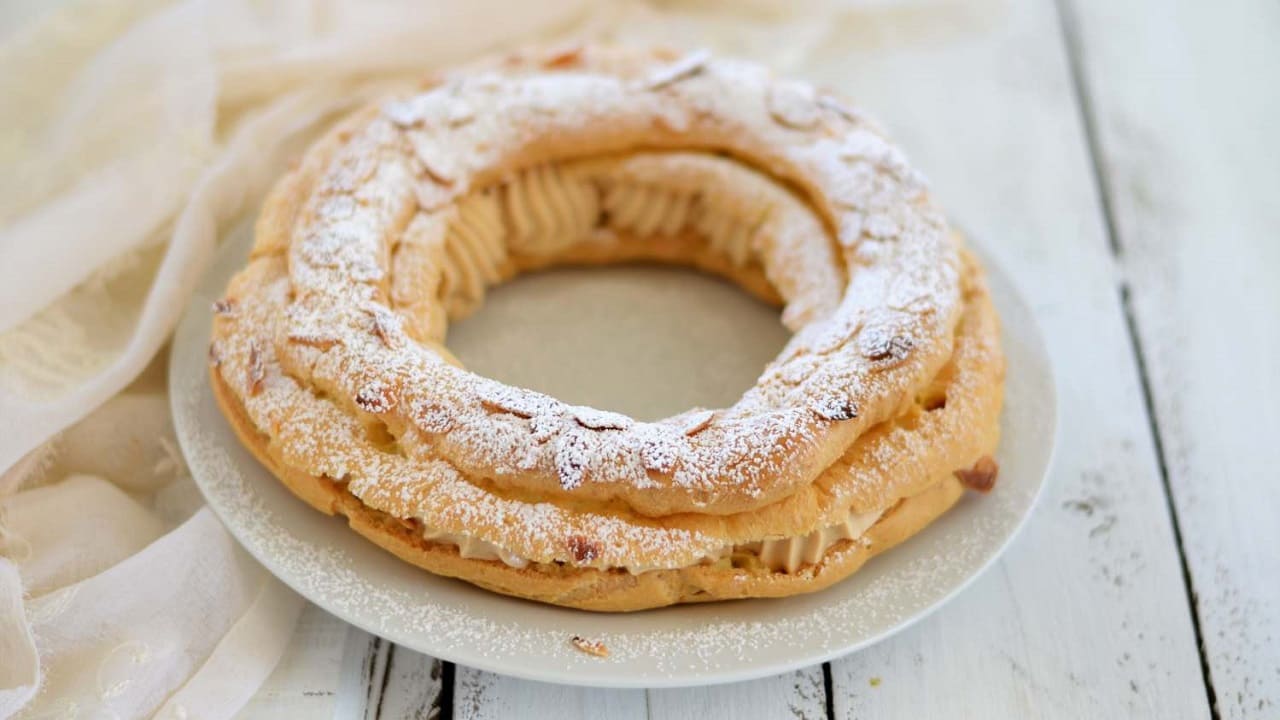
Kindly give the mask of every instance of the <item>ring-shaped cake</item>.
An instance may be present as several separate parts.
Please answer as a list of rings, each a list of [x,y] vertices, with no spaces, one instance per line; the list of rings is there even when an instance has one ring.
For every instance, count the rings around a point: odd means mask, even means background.
[[[865,560],[915,533],[954,504],[965,488],[991,489],[1004,373],[997,320],[980,269],[934,204],[920,175],[868,120],[829,95],[751,64],[691,53],[592,46],[523,52],[451,76],[414,95],[390,98],[349,116],[316,143],[272,191],[259,218],[252,255],[216,306],[210,360],[215,396],[243,442],[298,496],[413,564],[507,594],[592,610],[633,610],[686,602],[787,595],[819,589],[853,573]],[[478,308],[488,286],[539,267],[617,262],[667,262],[712,272],[777,305],[793,337],[752,387],[731,408],[692,410],[654,423],[568,403],[467,372],[443,346],[448,322]]]

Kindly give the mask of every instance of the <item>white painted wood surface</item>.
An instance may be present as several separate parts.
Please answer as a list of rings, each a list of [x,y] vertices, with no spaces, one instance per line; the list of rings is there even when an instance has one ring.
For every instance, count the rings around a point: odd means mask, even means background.
[[[647,694],[649,717],[677,720],[707,720],[711,718],[784,718],[791,720],[821,720],[827,717],[826,693],[822,666],[808,668],[771,678],[710,687],[677,689],[649,690]]]
[[[835,717],[1068,718],[1101,717],[1183,718],[1208,716],[1190,613],[1129,338],[1057,13],[1049,2],[1012,2],[972,22],[964,32],[922,44],[903,43],[851,55],[850,94],[875,111],[932,181],[937,193],[960,224],[999,259],[1026,291],[1046,333],[1062,392],[1059,446],[1047,490],[1032,521],[995,570],[929,620],[903,634],[832,665]]]
[[[923,21],[910,12],[864,13],[853,34],[808,49],[827,72],[805,75],[847,92],[881,119],[926,174],[953,216],[1021,283],[1049,337],[1061,388],[1062,432],[1048,492],[1027,529],[996,567],[935,616],[871,649],[823,667],[731,686],[663,691],[610,691],[549,686],[443,664],[371,637],[311,608],[288,655],[242,717],[489,718],[699,718],[1030,717],[1280,718],[1280,496],[1269,490],[1280,463],[1280,228],[1280,5],[1264,0],[1224,3],[1085,0],[990,0]]]
[[[1186,561],[1194,590],[1205,656],[1221,718],[1280,718],[1280,498],[1275,477],[1280,466],[1280,192],[1280,5],[1271,0],[1227,2],[1074,0],[1073,6],[1082,58],[1082,75],[1096,132],[1125,282],[1129,291]]]
[[[508,718],[555,718],[559,720],[594,720],[598,718],[625,720],[645,720],[647,716],[645,690],[606,690],[552,685],[504,677],[470,668],[457,667],[453,704],[453,717],[468,720],[504,720]]]
[[[372,720],[379,718],[403,718],[407,720],[424,720],[438,716],[443,686],[443,662],[414,651],[384,641],[381,646],[386,648],[387,661],[381,674],[381,685],[369,684],[368,702],[365,707],[365,718]]]

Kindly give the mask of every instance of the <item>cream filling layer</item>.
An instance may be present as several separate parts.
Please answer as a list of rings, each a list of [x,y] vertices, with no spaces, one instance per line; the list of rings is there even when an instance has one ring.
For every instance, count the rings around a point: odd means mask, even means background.
[[[411,299],[425,288],[441,300],[451,318],[464,316],[480,304],[488,286],[497,282],[510,255],[552,255],[584,240],[606,241],[617,233],[638,237],[674,236],[690,231],[704,238],[712,250],[726,258],[734,268],[761,262],[770,281],[788,301],[782,320],[794,329],[837,306],[844,282],[822,224],[802,200],[761,174],[726,158],[673,152],[547,164],[524,169],[496,185],[468,195],[452,205],[418,216],[399,240],[403,266],[397,272],[413,278],[402,294]],[[432,318],[432,335],[443,338],[446,318]]]
[[[544,165],[526,169],[411,226],[401,242],[435,247],[420,270],[454,316],[464,314],[482,301],[487,286],[496,282],[509,252],[535,255],[556,253],[600,230],[622,231],[639,237],[671,235],[693,229],[735,266],[765,260],[763,248],[773,245],[791,249],[777,267],[768,267],[770,279],[790,301],[783,322],[796,328],[839,301],[842,283],[821,224],[802,201],[764,176],[727,159],[693,153],[643,153],[627,157]],[[774,538],[723,547],[704,556],[697,564],[712,564],[743,555],[755,557],[769,569],[791,573],[818,560],[837,541],[858,539],[884,512],[852,513],[844,520],[802,536]],[[427,540],[456,546],[463,558],[500,561],[514,568],[527,567],[529,560],[475,537],[428,528],[422,533]],[[444,337],[445,317],[432,318],[432,336]],[[659,566],[627,566],[632,574],[663,568]]]
[[[842,540],[857,540],[883,515],[884,509],[860,513],[852,511],[840,522],[814,531],[806,535],[767,539],[753,542],[726,546],[706,556],[700,564],[711,564],[722,559],[744,554],[757,557],[764,566],[775,572],[793,573],[808,565],[816,564],[831,547]],[[514,568],[526,568],[530,561],[491,543],[463,534],[450,533],[428,528],[423,531],[423,538],[434,542],[456,546],[462,558],[484,560],[499,560]],[[626,566],[627,570],[633,574],[658,569],[670,569],[651,566]]]

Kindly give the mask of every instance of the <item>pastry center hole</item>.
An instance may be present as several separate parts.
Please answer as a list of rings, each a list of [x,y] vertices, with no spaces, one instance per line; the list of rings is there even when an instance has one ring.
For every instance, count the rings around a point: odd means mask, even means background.
[[[571,403],[624,413],[641,420],[653,420],[696,407],[726,407],[752,386],[765,367],[782,349],[790,335],[779,319],[779,310],[763,303],[725,281],[690,270],[647,266],[615,266],[594,268],[563,268],[525,275],[491,289],[482,307],[471,317],[451,323],[446,344],[469,370],[511,385],[533,389]]]

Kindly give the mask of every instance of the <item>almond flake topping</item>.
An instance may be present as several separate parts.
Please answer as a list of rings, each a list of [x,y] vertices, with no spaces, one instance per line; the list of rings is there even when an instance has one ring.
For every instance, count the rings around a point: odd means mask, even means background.
[[[572,414],[576,422],[583,427],[594,430],[625,430],[633,425],[634,421],[625,415],[607,411],[597,410],[593,408],[582,406],[572,408]]]
[[[434,182],[439,185],[451,186],[455,180],[441,169],[429,161],[419,153],[419,157],[424,173]]]
[[[824,419],[832,421],[840,421],[853,419],[857,417],[857,407],[849,398],[827,397],[815,404],[812,408],[815,414]]]
[[[362,388],[355,394],[354,403],[362,410],[372,413],[385,413],[395,407],[396,402],[395,397],[390,388],[380,383],[373,383]]]
[[[571,638],[571,643],[574,648],[586,654],[606,659],[609,655],[609,651],[606,645],[602,642],[589,640],[576,635]]]
[[[251,341],[249,347],[248,368],[249,394],[254,397],[261,391],[265,377],[266,372],[264,360],[257,341]]]
[[[710,426],[717,412],[713,410],[702,410],[691,413],[685,420],[682,426],[682,431],[685,436],[693,436]]]
[[[388,311],[376,306],[368,306],[363,310],[371,316],[371,327],[373,334],[388,348],[395,348],[394,335],[395,329],[397,325],[396,320]]]
[[[817,98],[817,104],[824,109],[830,110],[847,121],[855,124],[861,120],[860,116],[855,112],[831,96],[826,95],[822,95]]]
[[[481,405],[488,409],[506,413],[527,419],[543,413],[550,409],[551,402],[540,402],[535,398],[516,389],[502,386],[493,387],[480,397]]]
[[[580,45],[574,45],[554,51],[542,60],[542,67],[549,69],[559,69],[571,67],[579,65],[584,53],[584,48]]]
[[[993,489],[998,475],[999,467],[995,460],[990,455],[983,455],[970,469],[961,469],[954,471],[954,475],[966,488],[983,493],[988,493]]]
[[[882,328],[870,328],[858,336],[859,348],[863,357],[869,360],[878,362],[883,361],[899,362],[906,359],[915,344],[910,336],[891,334]]]
[[[647,90],[657,90],[694,76],[702,72],[710,60],[710,53],[705,50],[700,50],[688,54],[672,63],[656,70],[643,82],[642,87]]]
[[[417,107],[411,102],[388,102],[381,109],[382,114],[398,127],[403,128],[414,127],[422,122],[423,118]]]
[[[820,120],[819,107],[815,101],[813,87],[799,82],[778,82],[770,87],[767,97],[768,108],[771,116],[775,121],[787,127],[798,130],[808,130],[814,128]]]
[[[582,535],[573,535],[568,538],[567,544],[574,560],[579,563],[585,563],[596,559],[600,553],[599,545]]]
[[[470,104],[463,100],[459,99],[450,101],[447,113],[447,121],[451,127],[458,127],[472,121],[475,117],[475,110]]]
[[[323,350],[326,350],[341,342],[338,338],[330,336],[326,336],[310,333],[303,333],[295,332],[288,335],[288,339],[290,342]]]

